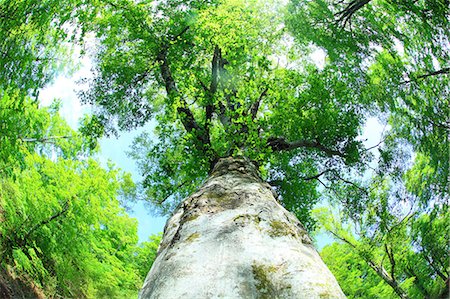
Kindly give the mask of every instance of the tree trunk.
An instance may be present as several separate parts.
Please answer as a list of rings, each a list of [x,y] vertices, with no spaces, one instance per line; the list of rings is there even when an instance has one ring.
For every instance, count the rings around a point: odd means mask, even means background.
[[[276,201],[270,186],[262,181],[254,164],[243,158],[226,158],[220,160],[200,190],[184,200],[167,223],[157,257],[145,281],[138,298],[300,298],[345,298],[338,284],[319,256],[304,228],[294,215],[286,210]]]

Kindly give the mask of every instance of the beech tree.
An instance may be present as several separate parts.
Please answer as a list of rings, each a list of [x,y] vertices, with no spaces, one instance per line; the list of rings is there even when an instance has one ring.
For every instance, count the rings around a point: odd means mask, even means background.
[[[95,76],[90,82],[89,90],[81,94],[83,100],[99,109],[92,121],[103,126],[109,133],[142,125],[151,119],[156,120],[156,142],[147,134],[140,136],[133,145],[132,156],[138,160],[144,179],[142,186],[146,197],[163,211],[174,214],[167,224],[158,256],[141,293],[141,297],[207,297],[213,294],[227,296],[260,296],[277,297],[320,296],[343,297],[341,291],[313,248],[304,227],[280,205],[295,213],[309,229],[314,225],[308,211],[319,199],[317,178],[325,174],[330,180],[351,183],[348,176],[351,170],[362,171],[367,154],[358,137],[365,120],[366,100],[354,97],[353,89],[361,87],[340,84],[340,72],[326,66],[321,70],[307,58],[307,50],[291,42],[283,24],[282,6],[275,2],[207,1],[170,1],[158,3],[123,1],[108,1],[101,9],[94,25],[99,45],[95,58]],[[271,191],[277,191],[276,200]]]

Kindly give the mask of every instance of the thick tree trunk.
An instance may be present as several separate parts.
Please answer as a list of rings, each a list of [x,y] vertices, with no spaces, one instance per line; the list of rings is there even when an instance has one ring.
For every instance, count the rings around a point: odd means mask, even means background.
[[[275,199],[270,186],[262,181],[255,166],[244,158],[226,158],[219,161],[214,168],[211,175],[199,191],[186,198],[166,224],[164,235],[157,257],[146,279],[139,298],[301,298],[345,298],[338,284],[319,256],[305,230],[297,218],[283,208]]]

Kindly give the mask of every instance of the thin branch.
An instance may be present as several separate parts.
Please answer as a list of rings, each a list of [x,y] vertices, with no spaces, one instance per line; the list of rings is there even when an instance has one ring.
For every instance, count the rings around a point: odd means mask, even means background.
[[[257,101],[253,103],[253,104],[250,109],[250,112],[252,121],[256,118],[257,114],[258,111],[263,98],[267,95],[268,89],[268,87],[266,87],[259,97]]]
[[[209,88],[205,85],[205,83],[199,79],[200,80],[198,80],[201,86],[205,92],[205,93],[209,94],[210,92]]]
[[[179,184],[172,190],[175,190],[164,197],[164,198],[158,201],[158,204],[162,204],[179,189],[183,187],[184,185],[188,183],[188,181],[185,181]]]
[[[203,87],[207,93],[207,103],[205,107],[205,131],[209,136],[209,124],[211,121],[214,112],[213,95],[216,93],[218,84],[219,70],[221,58],[221,52],[220,48],[216,44],[214,51],[213,58],[211,64],[211,81],[209,89],[205,86]]]
[[[407,84],[418,80],[428,78],[426,77],[441,75],[450,74],[450,68],[443,68],[443,69],[429,73],[407,80],[400,82],[400,84]]]
[[[344,237],[341,236],[331,230],[326,230],[330,233],[336,238],[344,242],[349,245],[355,249],[357,249],[357,246],[349,241],[349,240]]]
[[[450,278],[446,276],[436,267],[436,265],[435,264],[427,254],[424,254],[424,256],[429,265],[431,266],[436,273],[444,282]]]
[[[41,221],[33,226],[25,235],[22,240],[25,241],[29,238],[31,234],[39,228],[49,223],[59,217],[65,214],[69,209],[69,200],[67,200],[61,210],[50,217]]]
[[[341,177],[335,173],[336,178],[342,181],[347,184],[351,185],[358,189],[367,195],[369,193],[366,189],[359,186],[355,183],[346,179],[345,179]]]
[[[397,223],[390,228],[388,229],[387,234],[389,234],[395,229],[401,225],[404,221],[408,221],[409,219],[415,215],[415,213],[411,213],[414,207],[414,205],[411,205],[411,207],[407,214]]]
[[[300,140],[292,142],[287,142],[284,138],[276,137],[270,137],[268,140],[268,146],[272,148],[273,151],[281,151],[290,150],[298,148],[313,148],[318,150],[324,153],[328,156],[338,156],[344,158],[346,157],[345,154],[339,151],[330,149],[324,146],[318,141]]]
[[[372,0],[352,0],[346,7],[346,8],[339,12],[335,14],[338,17],[337,22],[342,24],[342,27],[346,27],[347,23],[351,22],[351,19],[354,14],[365,5],[369,3]]]
[[[216,44],[214,51],[213,58],[211,64],[212,69],[211,74],[211,82],[210,87],[209,89],[211,94],[213,94],[217,91],[218,81],[219,69],[222,58],[221,55],[221,50]]]
[[[23,142],[35,142],[44,143],[49,142],[56,139],[67,139],[73,137],[71,136],[46,136],[48,137],[39,138],[35,138],[19,137],[17,138]]]
[[[327,169],[313,176],[307,177],[300,177],[300,179],[307,181],[315,179],[317,179],[324,174],[333,170],[329,169]]]
[[[390,274],[392,279],[395,280],[395,261],[392,250],[391,248],[390,250],[385,242],[384,247],[385,251],[389,259],[391,266],[391,272]]]
[[[160,63],[160,69],[161,75],[165,84],[166,91],[169,98],[174,99],[178,98],[180,100],[181,104],[177,109],[181,121],[186,131],[189,132],[195,131],[196,136],[198,140],[202,143],[201,148],[205,145],[210,144],[209,134],[204,134],[204,131],[199,125],[196,121],[194,116],[192,112],[188,107],[188,105],[185,100],[180,94],[172,75],[167,57],[170,42],[165,44],[161,48],[161,50],[155,59]],[[174,41],[177,39],[189,29],[189,26],[187,26],[178,34],[169,39],[169,41]]]
[[[387,138],[390,135],[387,135],[385,136],[376,144],[370,147],[364,149],[364,151],[369,151],[379,146],[383,143],[384,143]],[[384,129],[383,130],[384,132]]]

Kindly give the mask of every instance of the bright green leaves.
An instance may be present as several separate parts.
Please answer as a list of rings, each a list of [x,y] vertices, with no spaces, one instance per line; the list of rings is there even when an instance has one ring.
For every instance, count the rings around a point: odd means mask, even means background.
[[[136,249],[136,256],[134,260],[135,265],[137,270],[139,271],[140,277],[145,278],[149,272],[152,265],[156,257],[157,252],[160,241],[161,243],[162,235],[160,234],[150,236],[148,241],[141,243]]]
[[[271,95],[267,100],[269,104],[266,117],[270,130],[268,134],[286,137],[289,141],[302,140],[316,140],[328,148],[338,150],[346,154],[346,163],[352,164],[360,160],[361,143],[354,139],[360,134],[360,129],[365,119],[363,105],[354,98],[352,87],[344,85],[340,81],[343,75],[337,69],[327,68],[321,71],[312,66],[307,66],[307,73],[303,74],[290,70],[278,71]],[[318,156],[326,156],[324,152],[317,151]]]
[[[345,294],[349,298],[374,298],[392,298],[396,295],[385,282],[367,265],[366,261],[353,251],[350,246],[340,243],[334,243],[327,246],[321,251],[321,256],[324,261],[339,283],[340,286]]]
[[[165,214],[172,212],[181,200],[194,191],[197,186],[206,178],[210,166],[208,160],[204,158],[205,153],[198,152],[193,144],[191,136],[186,136],[176,129],[167,127],[162,130],[158,136],[159,142],[154,142],[152,136],[145,134],[140,135],[134,142],[131,151],[130,156],[136,160],[140,171],[144,177],[142,184],[143,189],[142,191],[144,198],[154,204],[157,208],[158,212]]]
[[[338,242],[324,248],[322,252],[322,257],[339,282],[347,296],[351,298],[360,298],[359,296],[370,298],[388,298],[403,293],[404,297],[413,298],[436,297],[445,290],[445,282],[448,276],[448,257],[448,245],[443,241],[448,229],[442,226],[443,221],[449,217],[444,214],[433,214],[433,221],[425,215],[407,215],[403,218],[395,218],[388,228],[384,229],[376,223],[352,226],[343,224],[343,219],[335,216],[331,216],[331,211],[322,210],[316,212],[321,227],[331,234]],[[425,236],[423,231],[428,229],[429,235]]]
[[[156,119],[159,141],[150,144],[148,135],[140,137],[135,143],[132,156],[137,159],[144,177],[143,185],[150,201],[161,204],[164,212],[170,211],[189,190],[193,190],[219,158],[232,155],[243,155],[260,163],[263,168],[278,159],[284,159],[269,142],[275,138],[300,144],[287,158],[308,161],[308,174],[315,175],[319,171],[313,171],[329,161],[337,173],[345,165],[354,166],[369,157],[362,152],[362,143],[356,140],[366,116],[367,106],[366,98],[356,96],[354,91],[360,89],[366,79],[361,73],[358,82],[347,79],[347,67],[330,66],[320,71],[313,66],[303,62],[309,59],[301,56],[305,47],[294,45],[284,30],[282,5],[276,1],[233,1],[189,2],[169,1],[153,5],[146,2],[114,1],[105,5],[96,22],[99,45],[96,55],[96,77],[92,80],[89,91],[83,94],[84,101],[94,104],[97,110],[91,126],[87,125],[84,131],[93,132],[94,136],[120,129],[130,129],[144,124],[152,118]],[[307,212],[317,200],[318,196],[307,188],[316,188],[317,182],[286,184],[283,200],[306,219]],[[290,179],[304,175],[303,168],[282,163],[278,170],[287,174]],[[312,155],[317,161],[311,164],[307,158]]]
[[[29,276],[43,288],[47,294],[93,298],[106,297],[114,297],[118,298],[137,292],[144,277],[138,276],[135,263],[137,236],[137,224],[135,220],[128,217],[120,206],[117,196],[124,180],[117,170],[103,170],[94,160],[86,160],[82,162],[61,159],[56,163],[35,154],[26,157],[26,170],[16,172],[16,181],[4,177],[1,182],[0,197],[2,224],[0,230],[2,262],[17,266],[17,274]]]
[[[58,114],[58,103],[55,102],[51,107],[39,109],[36,103],[29,98],[21,95],[17,90],[8,89],[6,90],[0,90],[0,141],[2,145],[0,152],[0,173],[11,173],[12,169],[19,165],[23,166],[24,158],[28,153],[36,151],[49,157],[59,157],[71,159],[83,154],[89,152],[79,134],[68,127]]]
[[[218,5],[212,6],[200,12],[194,30],[198,30],[196,37],[196,43],[208,45],[215,45],[222,49],[223,53],[230,65],[233,75],[242,76],[245,72],[246,64],[256,63],[255,58],[272,54],[273,43],[279,40],[281,29],[282,27],[277,13],[276,3],[269,1],[264,3],[260,1],[236,1],[221,1]]]
[[[73,25],[77,21],[79,25],[83,22],[83,26],[88,26],[88,20],[93,6],[87,5],[95,1],[74,0],[61,2],[53,0],[34,1],[26,0],[19,0],[14,2],[4,1],[0,2],[0,14],[2,21],[0,25],[0,88],[10,87],[20,89],[23,94],[38,96],[38,90],[53,79],[56,73],[61,71],[63,66],[70,66],[71,46],[68,42],[82,39],[85,31],[83,29],[79,31],[68,26],[70,21]]]

